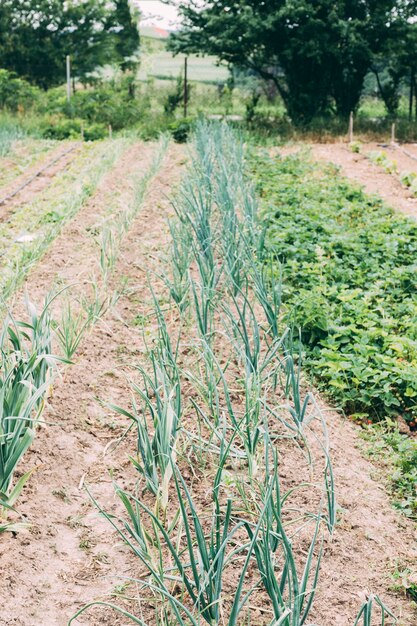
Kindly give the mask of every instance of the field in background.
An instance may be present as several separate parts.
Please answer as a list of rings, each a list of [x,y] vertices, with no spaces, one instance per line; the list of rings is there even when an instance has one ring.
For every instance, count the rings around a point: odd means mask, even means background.
[[[142,42],[143,50],[141,58],[141,66],[138,75],[139,80],[144,81],[153,78],[175,79],[183,72],[184,66],[184,55],[173,56],[173,54],[165,49],[165,41],[148,37],[142,37]],[[188,58],[188,75],[190,80],[206,83],[223,83],[229,78],[229,72],[226,67],[216,65],[216,57],[199,57],[191,54]]]

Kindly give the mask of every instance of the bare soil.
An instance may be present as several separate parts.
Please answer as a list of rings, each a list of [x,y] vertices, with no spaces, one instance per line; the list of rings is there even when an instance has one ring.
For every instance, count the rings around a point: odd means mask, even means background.
[[[61,172],[64,171],[82,150],[82,145],[78,142],[65,142],[64,146],[59,146],[49,154],[45,163],[43,158],[41,163],[37,162],[30,168],[23,173],[6,186],[1,189],[0,194],[0,221],[5,221],[13,211],[16,208],[32,200],[34,196],[40,193],[51,184],[52,180]]]
[[[115,309],[93,328],[79,350],[76,361],[57,382],[45,414],[45,421],[55,423],[41,429],[21,468],[22,472],[35,465],[37,469],[17,507],[32,525],[26,533],[0,535],[0,552],[2,565],[0,623],[15,626],[64,626],[77,608],[96,598],[120,602],[122,580],[116,576],[137,576],[141,568],[105,521],[99,518],[84,489],[86,484],[107,511],[118,512],[109,470],[122,486],[132,484],[133,478],[127,455],[133,451],[129,440],[113,451],[111,444],[123,433],[125,423],[97,399],[128,407],[130,393],[126,379],[127,365],[142,360],[145,350],[144,335],[150,337],[155,330],[147,275],[151,272],[152,287],[162,297],[166,288],[157,275],[165,266],[168,241],[166,219],[174,213],[168,200],[184,172],[184,150],[178,146],[171,146],[159,172],[149,188],[141,211],[126,239],[113,281],[116,288],[123,276],[128,278],[129,289],[120,299]],[[375,467],[363,455],[357,428],[321,402],[328,423],[340,517],[333,541],[326,546],[313,620],[322,626],[350,626],[366,594],[377,592],[399,617],[401,626],[414,626],[417,622],[416,608],[404,597],[393,592],[391,574],[397,566],[416,566],[415,526],[392,509],[385,488],[375,478]],[[39,303],[58,278],[82,284],[97,263],[97,248],[89,233],[109,203],[117,197],[120,205],[132,201],[131,174],[148,168],[156,147],[151,144],[136,144],[126,152],[102,182],[95,196],[66,228],[28,280],[31,297]],[[108,610],[94,609],[76,622],[81,626],[128,625],[128,621]],[[196,467],[197,479],[193,480],[193,491],[202,502],[209,497],[207,483]],[[297,458],[286,455],[285,463],[289,476],[297,470]],[[132,584],[126,592],[135,608],[142,605],[135,597],[135,588]],[[172,328],[179,322],[175,317],[169,320]]]
[[[405,172],[417,172],[417,162],[404,153],[404,149],[417,158],[417,146],[413,144],[401,146],[395,146],[380,144],[364,144],[361,148],[361,154],[353,153],[347,144],[337,143],[339,144],[313,144],[311,147],[313,158],[332,163],[338,167],[343,175],[363,186],[367,193],[379,195],[389,206],[410,216],[417,217],[417,200],[406,187],[402,185],[397,175],[386,173],[382,167],[371,162],[366,155],[373,151],[385,151],[389,159],[396,162],[400,173]]]
[[[27,172],[34,171],[34,169],[39,168],[49,159],[51,155],[62,150],[62,146],[65,142],[58,142],[51,140],[41,140],[30,138],[25,139],[14,142],[11,149],[8,154],[0,158],[0,189],[1,191],[11,182]]]

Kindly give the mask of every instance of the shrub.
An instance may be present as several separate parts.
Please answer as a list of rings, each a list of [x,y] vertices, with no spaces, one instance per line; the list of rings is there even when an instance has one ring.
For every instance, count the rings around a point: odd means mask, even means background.
[[[119,130],[137,124],[143,117],[150,105],[147,96],[141,98],[141,94],[134,98],[129,94],[129,89],[122,89],[113,82],[108,82],[97,86],[93,89],[79,90],[73,96],[68,104],[65,92],[62,88],[49,90],[45,95],[40,109],[41,113],[64,115],[71,118],[81,119],[94,124],[111,125],[114,130]]]
[[[106,137],[108,132],[106,127],[102,124],[97,123],[87,124],[81,119],[77,118],[70,119],[56,116],[48,118],[41,126],[41,133],[44,138],[60,140],[69,139],[80,139],[83,133],[85,140],[90,141],[102,139]]]
[[[194,119],[189,117],[177,120],[169,125],[169,130],[172,136],[177,143],[186,143],[189,135],[193,128],[194,124]]]
[[[3,69],[0,69],[0,108],[7,109],[13,112],[22,111],[32,107],[38,99],[40,92],[38,88],[34,87],[24,80],[16,77],[13,73]]]

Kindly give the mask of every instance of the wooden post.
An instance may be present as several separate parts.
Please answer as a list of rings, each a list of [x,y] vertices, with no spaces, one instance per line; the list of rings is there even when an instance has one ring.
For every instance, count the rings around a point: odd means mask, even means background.
[[[409,102],[409,122],[413,121],[412,120],[413,112],[414,87],[414,78],[413,71],[411,71],[410,80]]]
[[[188,59],[189,58],[185,57],[184,62],[184,118],[188,117],[187,116],[188,102]]]
[[[353,116],[353,112],[350,113],[349,122],[349,143],[352,143],[353,141],[353,124],[354,120]]]
[[[109,139],[112,139],[112,126],[110,123],[108,127]]]
[[[81,141],[84,141],[84,125],[82,121],[81,126],[81,130],[80,128],[81,134]]]
[[[395,144],[396,142],[396,126],[395,121],[393,124],[392,122],[391,135],[391,144]]]
[[[414,98],[415,114],[415,118],[417,122],[417,93],[416,78],[414,73],[413,78],[413,86]]]
[[[70,55],[66,55],[66,64],[67,84],[67,98],[68,104],[71,100],[71,64]]]

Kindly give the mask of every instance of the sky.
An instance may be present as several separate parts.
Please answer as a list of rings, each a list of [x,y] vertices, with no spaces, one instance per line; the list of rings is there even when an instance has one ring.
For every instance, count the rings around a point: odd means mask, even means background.
[[[171,28],[178,25],[178,13],[175,6],[168,6],[161,2],[156,0],[136,0],[136,3],[139,7],[142,13],[142,24],[149,25],[151,24],[159,26],[163,28]]]

